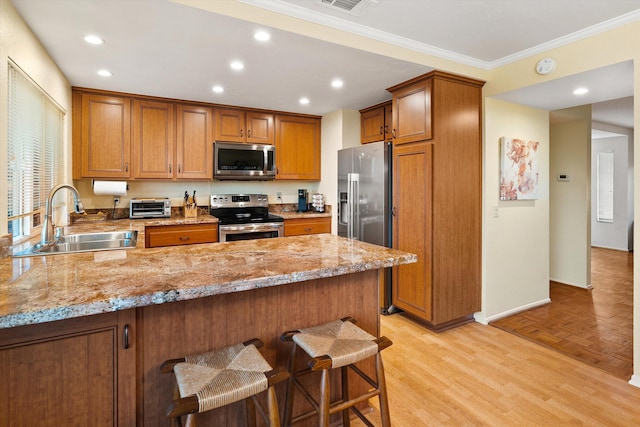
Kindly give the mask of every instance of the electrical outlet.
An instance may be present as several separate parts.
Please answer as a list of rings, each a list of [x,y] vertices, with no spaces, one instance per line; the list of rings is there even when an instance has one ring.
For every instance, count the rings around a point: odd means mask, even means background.
[[[278,200],[282,200],[282,194],[281,192],[277,192],[277,198]]]
[[[120,199],[119,197],[115,197],[113,198],[114,202],[114,205],[118,205],[120,203]]]

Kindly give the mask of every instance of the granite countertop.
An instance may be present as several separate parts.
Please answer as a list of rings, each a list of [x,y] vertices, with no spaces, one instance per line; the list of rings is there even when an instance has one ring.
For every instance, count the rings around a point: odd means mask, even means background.
[[[327,234],[155,248],[145,248],[140,237],[136,248],[119,250],[33,257],[0,259],[0,328],[14,327],[151,305],[279,285],[416,262],[417,258],[412,254]],[[119,220],[107,222],[102,226],[112,230],[137,229],[144,235],[144,226],[166,224],[161,220]],[[187,223],[217,220],[198,216],[195,220],[182,219]],[[73,225],[71,232],[82,232],[85,225]],[[92,231],[100,231],[92,224]]]

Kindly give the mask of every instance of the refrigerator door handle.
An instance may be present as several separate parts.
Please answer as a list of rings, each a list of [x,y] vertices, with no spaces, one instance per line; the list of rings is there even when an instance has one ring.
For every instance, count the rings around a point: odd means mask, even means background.
[[[355,173],[349,173],[347,177],[348,181],[347,207],[348,211],[347,216],[347,238],[359,240],[358,226],[359,222],[359,211],[358,207],[359,197],[359,174]]]

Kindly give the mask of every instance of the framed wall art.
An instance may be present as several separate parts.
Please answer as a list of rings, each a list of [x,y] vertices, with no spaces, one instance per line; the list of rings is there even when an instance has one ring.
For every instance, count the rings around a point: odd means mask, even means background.
[[[504,201],[515,200],[536,200],[538,197],[539,176],[537,155],[539,147],[539,142],[507,137],[502,137],[500,140],[500,187],[499,198]]]

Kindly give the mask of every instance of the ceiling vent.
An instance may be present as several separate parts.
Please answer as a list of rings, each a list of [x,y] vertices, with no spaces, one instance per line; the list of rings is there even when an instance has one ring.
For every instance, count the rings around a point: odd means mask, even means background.
[[[377,1],[374,0],[319,0],[318,3],[334,11],[356,16],[362,16],[367,8]]]

